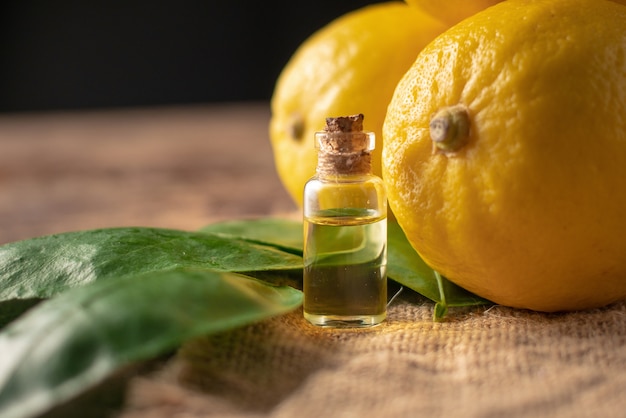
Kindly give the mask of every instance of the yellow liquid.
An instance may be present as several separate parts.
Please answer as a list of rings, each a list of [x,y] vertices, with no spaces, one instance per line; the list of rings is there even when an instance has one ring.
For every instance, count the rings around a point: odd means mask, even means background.
[[[386,262],[387,220],[383,217],[369,216],[366,210],[356,214],[340,211],[328,211],[317,217],[305,219],[304,282],[304,317],[315,325],[341,327],[360,327],[376,325],[385,320],[387,297]]]

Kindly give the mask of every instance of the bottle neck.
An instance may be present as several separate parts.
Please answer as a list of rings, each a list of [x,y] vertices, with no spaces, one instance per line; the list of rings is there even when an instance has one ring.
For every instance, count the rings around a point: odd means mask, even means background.
[[[371,173],[371,155],[369,151],[362,150],[355,152],[328,152],[320,151],[318,155],[318,163],[316,171],[319,177],[326,177],[338,175],[346,176],[347,175],[351,176],[366,175]]]

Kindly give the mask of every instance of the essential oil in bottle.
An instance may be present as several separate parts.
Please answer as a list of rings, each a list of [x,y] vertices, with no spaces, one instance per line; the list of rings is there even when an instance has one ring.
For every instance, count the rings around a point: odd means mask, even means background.
[[[333,327],[365,327],[380,324],[386,317],[387,291],[386,269],[387,255],[387,201],[383,180],[371,173],[371,152],[376,144],[373,132],[363,132],[363,114],[346,117],[327,118],[324,131],[315,133],[315,142],[318,149],[318,163],[315,176],[305,184],[303,212],[304,222],[304,316],[311,324]]]

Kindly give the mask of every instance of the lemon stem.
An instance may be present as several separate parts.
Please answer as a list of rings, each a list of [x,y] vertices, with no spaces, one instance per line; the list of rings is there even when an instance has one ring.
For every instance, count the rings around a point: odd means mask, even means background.
[[[435,149],[445,153],[449,153],[457,151],[467,143],[469,138],[469,115],[466,107],[462,105],[456,105],[440,109],[434,116],[430,123],[430,133]]]

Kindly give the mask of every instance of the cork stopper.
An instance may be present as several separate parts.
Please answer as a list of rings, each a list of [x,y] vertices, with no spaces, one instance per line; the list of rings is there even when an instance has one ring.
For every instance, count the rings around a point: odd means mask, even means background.
[[[363,121],[365,115],[361,114],[344,117],[332,117],[326,118],[326,124],[325,131],[330,132],[361,132],[363,129]]]
[[[363,114],[341,117],[332,117],[326,118],[326,125],[323,132],[316,132],[316,144],[319,150],[317,172],[322,175],[337,174],[368,174],[371,169],[371,156],[370,151],[374,149],[375,138],[373,132],[363,132]]]

